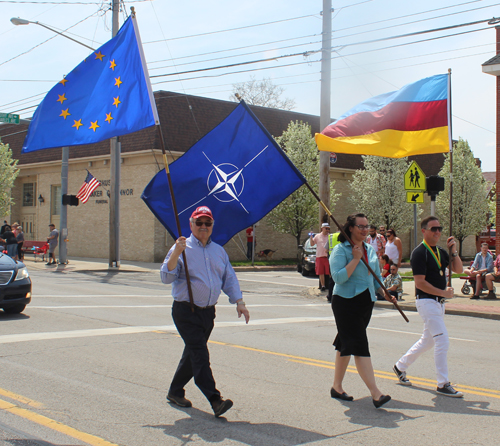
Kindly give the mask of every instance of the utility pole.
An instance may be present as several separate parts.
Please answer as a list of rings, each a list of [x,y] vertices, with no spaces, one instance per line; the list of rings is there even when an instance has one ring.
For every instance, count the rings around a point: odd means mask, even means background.
[[[323,9],[322,14],[323,18],[322,33],[322,49],[321,72],[321,88],[320,111],[320,132],[331,123],[331,108],[330,104],[331,98],[331,41],[332,27],[331,22],[332,4],[332,0],[323,0]],[[319,196],[323,203],[329,208],[330,200],[330,182],[329,178],[330,162],[330,153],[321,151],[319,153],[320,158],[319,169]],[[319,221],[321,222],[325,212],[321,205],[319,208]]]
[[[109,209],[109,267],[115,267],[119,268],[120,264],[120,189],[121,163],[121,147],[117,136],[110,139],[110,186]],[[113,0],[112,5],[112,37],[115,37],[119,29],[119,0]]]
[[[60,233],[59,236],[59,264],[68,264],[67,255],[67,246],[68,232],[67,223],[68,205],[63,201],[63,197],[68,194],[68,181],[69,159],[69,147],[62,147],[61,183],[61,204],[59,228]]]

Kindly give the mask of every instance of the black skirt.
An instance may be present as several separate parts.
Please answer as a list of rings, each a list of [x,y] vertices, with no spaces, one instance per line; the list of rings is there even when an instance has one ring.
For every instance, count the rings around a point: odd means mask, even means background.
[[[369,289],[352,298],[344,298],[335,294],[332,299],[332,308],[337,327],[338,332],[333,344],[340,353],[341,356],[353,356],[370,357],[369,347],[366,330],[371,318],[374,303],[371,299]]]

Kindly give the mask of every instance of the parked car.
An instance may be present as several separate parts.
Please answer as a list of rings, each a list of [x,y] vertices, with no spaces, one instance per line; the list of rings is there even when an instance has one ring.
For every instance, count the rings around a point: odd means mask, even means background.
[[[32,283],[27,269],[24,263],[15,261],[10,257],[4,254],[0,254],[0,307],[7,313],[17,314],[22,312],[31,301],[31,297]]]
[[[297,260],[297,271],[302,273],[303,276],[307,276],[312,273],[315,274],[316,248],[316,246],[311,246],[310,239],[308,238],[304,241],[303,245],[299,245],[298,255]]]

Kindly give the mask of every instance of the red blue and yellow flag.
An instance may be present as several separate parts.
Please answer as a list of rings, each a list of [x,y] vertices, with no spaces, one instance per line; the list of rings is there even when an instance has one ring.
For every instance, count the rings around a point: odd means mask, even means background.
[[[448,74],[429,77],[407,85],[397,91],[376,96],[357,105],[327,127],[320,134],[316,134],[316,140],[319,150],[333,152],[379,156],[393,158],[399,158],[416,155],[449,152],[448,115]]]

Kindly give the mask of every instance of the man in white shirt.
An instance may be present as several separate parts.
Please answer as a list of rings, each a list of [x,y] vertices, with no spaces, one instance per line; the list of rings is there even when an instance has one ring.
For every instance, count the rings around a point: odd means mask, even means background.
[[[329,223],[323,223],[321,226],[321,232],[313,236],[313,233],[310,233],[310,240],[311,246],[317,245],[316,251],[316,255],[315,270],[319,276],[321,287],[321,291],[326,291],[325,280],[325,276],[329,276],[330,272],[329,267],[328,256],[328,252],[326,247],[328,242],[328,236],[330,229]]]

